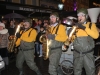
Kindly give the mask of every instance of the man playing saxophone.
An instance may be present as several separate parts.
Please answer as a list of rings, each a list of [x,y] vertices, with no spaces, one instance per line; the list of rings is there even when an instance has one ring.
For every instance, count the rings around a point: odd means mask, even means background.
[[[50,42],[49,49],[50,50],[49,53],[49,71],[50,75],[57,75],[58,74],[57,70],[59,63],[62,52],[62,46],[64,42],[65,42],[68,37],[66,33],[66,27],[63,25],[59,23],[59,16],[57,12],[54,12],[50,14],[50,24],[51,26],[50,30],[50,34],[47,35],[48,38]]]
[[[19,49],[16,59],[16,66],[19,70],[20,74],[19,72],[19,75],[23,75],[24,74],[23,69],[23,64],[25,60],[27,64],[30,68],[30,69],[34,70],[37,74],[38,75],[42,75],[39,70],[34,61],[34,51],[35,53],[34,43],[36,39],[37,33],[35,29],[31,28],[31,21],[32,20],[28,19],[26,21],[25,19],[24,25],[24,29],[22,30],[18,33],[16,35],[18,38],[16,42],[16,47],[20,48]]]

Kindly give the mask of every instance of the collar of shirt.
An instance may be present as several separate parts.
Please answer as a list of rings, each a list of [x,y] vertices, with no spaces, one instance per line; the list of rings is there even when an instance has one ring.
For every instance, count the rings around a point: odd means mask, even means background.
[[[52,24],[51,26],[55,26],[54,27],[59,23],[54,23],[56,24]]]
[[[84,24],[88,23],[86,22],[82,23]]]
[[[10,26],[10,28],[15,28],[15,25],[11,25],[13,26]]]

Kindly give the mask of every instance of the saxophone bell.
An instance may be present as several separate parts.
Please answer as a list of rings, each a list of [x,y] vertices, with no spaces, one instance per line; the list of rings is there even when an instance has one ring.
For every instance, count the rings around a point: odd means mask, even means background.
[[[47,37],[48,34],[50,34],[50,26],[48,26],[47,29],[46,29],[44,34],[40,36],[39,41],[43,43],[42,45],[43,49],[43,56],[44,60],[47,60],[49,57],[49,48],[50,42],[48,38]]]
[[[9,52],[14,52],[14,48],[17,37],[16,36],[16,32],[17,34],[20,30],[21,24],[19,24],[16,29],[15,34],[10,36],[9,38],[8,49]],[[15,53],[16,53],[16,52],[15,51]]]

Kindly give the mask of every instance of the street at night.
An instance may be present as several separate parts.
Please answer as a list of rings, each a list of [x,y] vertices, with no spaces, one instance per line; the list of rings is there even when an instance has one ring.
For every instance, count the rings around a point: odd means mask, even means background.
[[[0,10],[1,8],[0,15],[0,75],[100,75],[100,0],[0,0]]]
[[[37,57],[36,56],[35,61],[38,67],[43,75],[49,75],[48,72],[48,64],[49,64],[48,60],[43,60],[43,58],[41,57]],[[3,70],[1,75],[19,75],[18,68],[17,70],[16,65],[15,58],[11,58],[10,62],[9,67],[7,70]],[[24,70],[24,74],[27,75],[36,75],[36,73],[29,68],[26,64],[26,61],[23,65],[25,66],[23,66]]]

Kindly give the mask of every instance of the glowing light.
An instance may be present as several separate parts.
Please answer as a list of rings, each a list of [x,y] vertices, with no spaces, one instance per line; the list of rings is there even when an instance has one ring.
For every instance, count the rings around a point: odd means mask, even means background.
[[[94,2],[93,1],[93,5],[98,6],[100,7],[100,4],[98,4]]]
[[[1,17],[4,18],[4,16]]]
[[[31,20],[36,20],[34,18]]]
[[[63,4],[65,1],[66,0],[62,0]]]
[[[78,10],[77,9],[77,4],[76,0],[74,0],[74,11]]]
[[[20,29],[21,25],[21,24],[19,24],[16,30],[15,35],[16,37],[16,32],[17,34]]]
[[[0,63],[0,65],[1,67],[2,63]]]
[[[62,4],[58,4],[59,11],[60,10],[62,10],[64,5]]]

